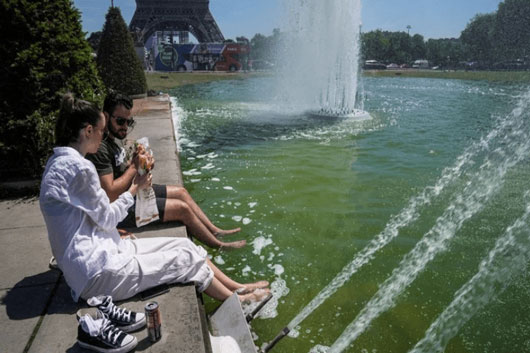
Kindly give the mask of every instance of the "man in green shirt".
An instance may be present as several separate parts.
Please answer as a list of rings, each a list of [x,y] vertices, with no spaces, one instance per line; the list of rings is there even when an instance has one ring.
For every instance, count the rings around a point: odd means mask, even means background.
[[[135,122],[132,116],[133,101],[127,96],[113,91],[105,99],[103,110],[106,119],[108,132],[101,144],[97,153],[86,156],[96,167],[102,187],[107,194],[111,202],[117,199],[123,192],[127,191],[138,171],[139,159],[135,154],[128,161],[126,151],[122,143],[128,133],[134,126]],[[247,241],[223,242],[217,238],[238,232],[240,228],[224,230],[214,225],[195,202],[184,187],[173,185],[163,185],[153,184],[158,209],[161,222],[180,221],[186,226],[189,233],[208,246],[213,247],[239,248],[245,245]],[[128,210],[128,216],[117,226],[121,228],[129,228],[136,227],[135,218],[135,205]]]

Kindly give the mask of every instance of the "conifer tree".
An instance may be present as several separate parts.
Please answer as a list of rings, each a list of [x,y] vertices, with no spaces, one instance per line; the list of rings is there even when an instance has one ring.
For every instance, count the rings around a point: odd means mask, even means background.
[[[130,95],[141,94],[145,93],[147,86],[142,64],[136,54],[133,42],[132,37],[121,15],[119,8],[115,7],[110,7],[106,17],[106,21],[104,25],[98,51],[97,60],[98,69],[101,77],[107,88],[125,93]]]
[[[0,32],[5,34],[0,42],[0,174],[1,179],[20,176],[37,177],[41,175],[43,165],[51,151],[54,142],[53,131],[62,93],[72,92],[76,97],[99,103],[103,100],[104,87],[98,75],[91,49],[84,37],[80,21],[80,14],[73,6],[71,0],[0,0]]]

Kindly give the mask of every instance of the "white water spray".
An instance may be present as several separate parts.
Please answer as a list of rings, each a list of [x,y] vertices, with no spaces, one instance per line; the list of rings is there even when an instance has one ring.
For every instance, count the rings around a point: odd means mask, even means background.
[[[529,228],[530,204],[527,204],[525,213],[513,225],[508,228],[503,236],[497,240],[495,246],[481,263],[478,272],[455,294],[455,298],[450,304],[431,325],[424,336],[410,352],[415,353],[426,353],[443,352],[450,339],[454,337],[468,320],[508,286],[515,275],[522,272],[530,259],[530,232]]]
[[[499,191],[504,181],[504,177],[508,170],[514,166],[528,155],[530,151],[530,137],[525,128],[515,128],[499,137],[499,147],[495,149],[486,157],[485,161],[467,184],[462,192],[458,194],[450,205],[438,219],[434,227],[419,241],[411,252],[405,256],[400,265],[382,285],[378,291],[361,311],[330,348],[328,352],[341,352],[363,332],[367,329],[371,322],[382,313],[394,306],[396,298],[411,284],[430,261],[439,253],[445,251],[449,242],[461,227],[465,221],[481,210],[486,202]],[[528,108],[530,101],[528,95],[511,114],[509,118],[517,121],[516,126],[524,127],[524,118],[523,114]]]
[[[492,143],[497,137],[505,134],[510,130],[520,130],[523,122],[522,119],[513,119],[510,115],[499,121],[498,127],[489,132],[487,135],[467,148],[462,155],[458,157],[454,165],[443,170],[442,175],[434,186],[427,187],[417,196],[413,197],[402,211],[388,222],[384,230],[371,240],[369,244],[359,252],[351,262],[347,264],[335,278],[322,290],[312,300],[309,304],[305,306],[299,314],[288,324],[287,329],[292,330],[296,327],[327,299],[333,294],[364,265],[371,261],[376,253],[392,241],[399,233],[399,229],[408,226],[418,218],[423,207],[429,204],[449,185],[460,177],[465,167],[473,163],[473,159],[481,153],[490,149]]]
[[[279,95],[287,105],[286,109],[302,109],[318,115],[365,118],[369,115],[357,109],[356,102],[358,79],[360,43],[361,0],[326,1],[318,0],[286,0],[285,4],[287,16],[285,34],[280,51],[282,51]]]

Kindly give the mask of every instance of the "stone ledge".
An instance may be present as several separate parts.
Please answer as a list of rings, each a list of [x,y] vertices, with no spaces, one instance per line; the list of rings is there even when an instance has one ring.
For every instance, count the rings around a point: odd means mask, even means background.
[[[125,301],[115,303],[135,311],[143,312],[146,302],[155,301],[159,303],[162,321],[162,337],[160,341],[153,343],[148,339],[146,328],[132,333],[138,340],[137,352],[160,353],[164,352],[187,353],[210,353],[209,339],[205,340],[200,316],[199,303],[194,284],[186,284],[182,285],[172,285],[169,292],[144,301],[137,296]],[[76,303],[71,299],[69,286],[62,279],[32,344],[28,352],[33,353],[66,352],[72,353],[88,352],[76,343],[77,332],[77,322],[76,313],[78,309],[87,307],[86,303]]]

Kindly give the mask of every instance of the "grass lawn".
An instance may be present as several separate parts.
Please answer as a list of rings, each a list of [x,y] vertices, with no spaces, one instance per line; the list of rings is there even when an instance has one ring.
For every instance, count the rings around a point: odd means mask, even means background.
[[[238,72],[234,73],[222,72],[185,72],[181,73],[173,72],[145,72],[149,91],[150,90],[161,91],[167,91],[167,90],[178,86],[201,83],[219,80],[227,80],[242,79],[263,75],[263,73],[247,72]]]
[[[432,78],[451,79],[474,80],[483,80],[495,82],[530,82],[530,71],[455,71],[421,70],[365,70],[363,73],[365,77],[415,77]]]
[[[449,71],[427,70],[414,70],[407,69],[403,70],[364,70],[362,74],[366,77],[417,77],[428,78],[451,79],[474,80],[484,80],[494,82],[513,82],[530,83],[530,71]],[[148,90],[165,91],[178,86],[201,83],[219,80],[224,80],[245,79],[251,77],[272,75],[271,73],[261,72],[238,72],[234,73],[222,72],[186,72],[182,73],[172,72],[146,72]]]

